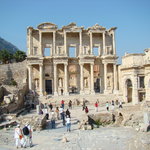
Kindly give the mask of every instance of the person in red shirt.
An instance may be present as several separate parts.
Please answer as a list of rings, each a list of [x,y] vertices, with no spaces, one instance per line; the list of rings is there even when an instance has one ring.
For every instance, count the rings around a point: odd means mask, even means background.
[[[95,105],[95,111],[98,112],[98,102],[96,102]]]
[[[89,111],[87,105],[85,108],[85,113],[88,113]]]
[[[62,100],[61,103],[62,108],[64,109],[64,100]]]

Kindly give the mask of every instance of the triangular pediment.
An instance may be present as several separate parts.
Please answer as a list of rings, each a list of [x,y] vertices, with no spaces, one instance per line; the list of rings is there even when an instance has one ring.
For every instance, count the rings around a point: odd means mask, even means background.
[[[57,25],[56,25],[52,23],[43,23],[39,25],[36,27],[39,29],[57,29]]]
[[[105,30],[106,28],[102,26],[98,25],[100,24],[96,24],[93,26],[88,28],[88,30]]]
[[[83,27],[79,27],[76,25],[77,24],[73,22],[67,25],[62,27],[62,29],[83,29]]]

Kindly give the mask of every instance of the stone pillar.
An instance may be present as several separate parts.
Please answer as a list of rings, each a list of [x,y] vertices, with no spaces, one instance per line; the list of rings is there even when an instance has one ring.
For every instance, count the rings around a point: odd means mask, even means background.
[[[93,70],[94,64],[90,64],[91,72],[91,93],[94,93],[94,71]]]
[[[29,83],[28,82],[29,86],[29,90],[32,90],[32,65],[29,65],[28,68],[28,81]]]
[[[39,77],[40,77],[39,83],[40,95],[43,96],[43,79],[44,81],[43,76],[43,64],[40,64],[39,67],[40,73]]]
[[[39,31],[39,52],[40,56],[44,56],[43,55],[42,42],[42,32]]]
[[[107,93],[107,63],[104,63],[104,93]]]
[[[114,74],[114,95],[116,93],[117,89],[117,77],[116,64],[113,64]]]
[[[79,32],[80,45],[80,51],[79,55],[83,54],[82,49],[82,32],[83,31]]]
[[[66,33],[67,34],[65,30],[64,33],[64,52],[67,57],[67,38],[66,35],[67,37]]]
[[[138,78],[137,80],[137,75],[134,75],[132,82],[133,81],[132,85],[133,83],[133,86],[132,91],[133,89],[132,94],[132,101],[133,105],[138,104],[138,82],[137,84]]]
[[[30,27],[29,32],[28,38],[29,36],[28,41],[28,49],[29,47],[28,52],[29,55],[33,55],[33,44],[32,33],[32,29]]]
[[[92,36],[92,32],[90,32],[90,53],[92,56],[93,52],[93,41]]]
[[[84,93],[83,92],[83,64],[80,64],[80,94]]]
[[[54,95],[58,95],[57,88],[57,82],[58,84],[57,79],[57,64],[54,64]]]
[[[51,56],[52,56],[56,54],[56,32],[54,30],[53,35],[53,48],[51,52]]]
[[[106,55],[106,51],[105,44],[105,32],[103,32],[103,55]]]
[[[68,72],[67,68],[68,64],[64,64],[64,72],[65,74],[64,78],[65,76],[64,85],[64,93],[65,95],[69,95],[68,90]]]
[[[112,34],[113,47],[113,54],[116,55],[116,51],[115,38],[115,30]]]

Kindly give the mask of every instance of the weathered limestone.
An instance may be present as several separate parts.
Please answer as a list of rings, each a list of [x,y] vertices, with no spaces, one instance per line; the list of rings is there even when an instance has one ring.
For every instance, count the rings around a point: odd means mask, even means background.
[[[77,93],[82,95],[99,93],[104,94],[114,94],[119,97],[121,95],[124,102],[130,102],[135,105],[144,100],[150,100],[150,83],[149,79],[150,69],[150,49],[146,49],[144,54],[127,54],[123,57],[122,61],[122,65],[117,65],[116,45],[115,38],[115,33],[116,27],[113,27],[108,30],[105,28],[97,24],[93,26],[86,29],[83,27],[79,27],[74,23],[64,26],[59,30],[56,25],[52,23],[43,23],[38,25],[37,29],[30,27],[27,30],[28,42],[28,55],[27,59],[28,65],[28,75],[29,89],[33,90],[41,96],[45,93],[50,94],[55,96],[62,95],[77,94]]]
[[[107,81],[101,83],[103,85],[100,85],[100,79],[103,75],[99,70],[94,70],[95,66],[107,59],[107,63],[112,64],[116,63],[115,41],[114,32],[116,28],[112,28],[109,30],[97,24],[84,30],[84,27],[79,27],[74,23],[72,23],[59,29],[58,29],[56,25],[51,23],[43,23],[38,26],[38,29],[34,29],[31,27],[28,28],[28,54],[27,61],[28,59],[29,89],[34,90],[41,95],[45,94],[43,93],[58,95],[67,95],[70,93],[74,92],[82,94],[87,93],[91,94],[95,94],[95,92],[104,93],[103,88]],[[69,68],[72,64],[74,72],[70,72]],[[111,53],[107,52],[106,48],[111,47]],[[61,88],[59,85],[59,79],[63,84]],[[107,78],[107,71],[105,74],[105,78]],[[106,89],[111,93],[114,91]],[[115,70],[111,70],[112,75]],[[95,73],[100,75],[95,77]],[[112,58],[104,58],[108,56],[107,55]],[[37,88],[38,84],[39,80],[39,89]],[[64,66],[61,70],[60,66]],[[113,82],[117,82],[115,78]],[[74,76],[69,75],[74,73]],[[80,67],[80,73],[78,70]],[[75,88],[77,90],[71,90]],[[70,87],[69,85],[74,85]],[[72,48],[74,49],[72,52]]]

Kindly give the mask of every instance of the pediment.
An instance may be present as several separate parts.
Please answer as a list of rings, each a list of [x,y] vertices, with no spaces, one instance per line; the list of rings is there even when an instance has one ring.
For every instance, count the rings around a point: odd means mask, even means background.
[[[88,30],[105,30],[106,28],[102,26],[98,25],[100,24],[96,24],[93,26],[88,28]]]
[[[83,29],[83,27],[79,27],[76,25],[77,24],[73,22],[67,25],[62,27],[62,29]]]
[[[57,29],[57,25],[56,25],[52,23],[43,23],[39,25],[36,27],[39,29]]]

